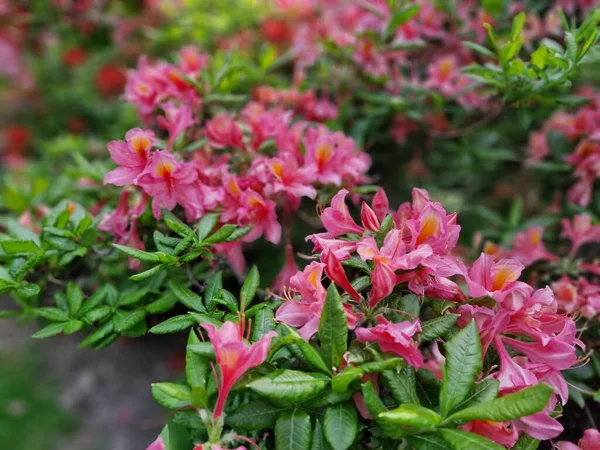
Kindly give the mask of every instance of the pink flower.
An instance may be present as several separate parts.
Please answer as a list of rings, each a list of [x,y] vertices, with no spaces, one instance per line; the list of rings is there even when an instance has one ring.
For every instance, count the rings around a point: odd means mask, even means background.
[[[212,147],[217,148],[231,147],[237,149],[243,149],[243,144],[242,140],[243,138],[242,131],[234,120],[226,114],[219,114],[205,124],[205,132]]]
[[[567,219],[562,219],[561,224],[563,229],[561,236],[565,237],[572,242],[572,247],[569,256],[574,257],[580,247],[585,244],[593,242],[600,242],[600,225],[592,225],[590,215],[583,213],[575,216],[571,222]]]
[[[457,78],[460,73],[458,69],[458,63],[455,56],[447,56],[437,60],[428,67],[428,79],[425,83],[425,87],[438,89],[441,93],[447,96],[455,95],[456,91],[456,82]]]
[[[507,295],[516,290],[527,285],[517,281],[524,267],[522,264],[514,260],[503,259],[495,263],[489,255],[482,253],[480,257],[476,260],[465,278],[469,289],[469,293],[474,297],[490,296],[501,303]]]
[[[407,363],[416,368],[423,367],[424,363],[422,355],[418,347],[418,343],[412,339],[415,334],[421,332],[421,327],[418,319],[412,322],[405,321],[398,323],[393,323],[388,321],[382,316],[377,316],[378,325],[372,328],[356,328],[356,336],[360,342],[378,342],[382,351],[395,353],[405,359]]]
[[[363,201],[361,207],[361,222],[364,228],[372,232],[378,232],[381,226],[376,214],[367,204],[367,203]]]
[[[127,132],[125,141],[112,141],[108,143],[108,149],[112,159],[119,167],[107,173],[104,180],[104,184],[113,184],[119,186],[137,183],[137,179],[144,170],[150,158],[150,154],[151,148],[154,142],[154,133],[150,130],[143,130],[136,128]]]
[[[157,151],[152,156],[151,161],[138,179],[138,183],[144,190],[149,195],[153,197],[152,206],[153,213],[156,218],[160,218],[161,214],[161,207],[171,211],[177,203],[184,206],[195,200],[195,190],[193,184],[197,177],[197,173],[194,168],[190,163],[181,163],[177,162],[172,154],[167,151]]]
[[[213,414],[215,418],[221,417],[227,397],[234,383],[250,369],[263,363],[267,356],[272,338],[278,334],[272,331],[265,334],[260,340],[249,347],[242,339],[242,331],[239,325],[228,321],[223,324],[220,329],[209,323],[200,324],[207,332],[215,350],[216,358],[220,370],[219,391],[216,406]]]
[[[519,232],[515,234],[513,245],[513,250],[510,252],[511,258],[515,259],[524,265],[527,266],[539,260],[556,261],[560,258],[557,256],[547,251],[545,248],[542,238],[544,230],[543,227],[534,227],[529,228],[527,231]]]
[[[433,249],[434,253],[442,255],[447,253],[456,246],[460,230],[460,226],[456,224],[456,214],[447,215],[443,207],[438,203],[430,202],[427,195],[427,199],[422,209],[418,210],[413,210],[413,218],[406,221],[406,227],[411,231],[411,247],[415,248],[420,245],[427,244]]]
[[[352,286],[347,277],[344,269],[338,258],[336,257],[334,252],[330,251],[325,254],[325,271],[328,277],[348,293],[350,294],[355,301],[360,302],[361,298],[360,296]]]
[[[288,198],[293,197],[298,198],[305,196],[311,199],[315,198],[317,193],[316,189],[310,185],[310,172],[305,168],[299,168],[296,158],[292,155],[286,154],[279,157],[271,158],[268,162],[269,170],[274,180],[272,183],[272,188],[274,193],[282,192],[286,193]]]
[[[282,229],[280,224],[277,220],[277,216],[275,210],[275,203],[271,200],[266,199],[260,194],[252,189],[248,189],[241,194],[241,202],[237,211],[239,224],[243,226],[253,224],[252,230],[243,238],[244,242],[251,242],[257,239],[263,234],[266,240],[275,244],[279,243]]]
[[[527,150],[529,154],[529,157],[527,161],[528,164],[534,164],[546,158],[550,154],[550,150],[548,146],[546,135],[546,130],[543,130],[532,133],[529,138],[529,142]]]
[[[516,443],[519,438],[519,433],[517,429],[512,426],[511,422],[498,422],[478,420],[474,420],[458,428],[463,430],[478,434],[506,447],[511,448]]]
[[[192,46],[187,46],[180,50],[179,55],[180,60],[179,65],[180,69],[189,77],[193,77],[198,75],[202,69],[206,67],[208,63],[208,56],[205,54],[198,51],[198,49]]]
[[[575,345],[585,348],[584,344],[576,338],[576,329],[574,321],[566,321],[562,331],[556,336],[551,338],[545,342],[541,341],[527,342],[521,341],[513,338],[503,337],[503,342],[527,356],[531,361],[545,364],[550,367],[556,370],[565,370],[571,367],[577,362],[577,358],[575,350]]]
[[[155,441],[148,446],[146,450],[165,450],[165,445],[161,435],[159,435]]]
[[[321,220],[327,232],[327,237],[336,237],[345,234],[357,234],[362,235],[364,230],[359,226],[356,223],[350,215],[348,208],[345,203],[345,199],[348,193],[347,189],[342,189],[334,196],[330,207],[325,208],[321,216]]]
[[[372,279],[373,287],[369,294],[369,304],[373,306],[390,294],[397,283],[396,278],[395,271],[400,269],[405,270],[411,270],[416,268],[428,257],[432,255],[431,247],[424,245],[418,249],[407,253],[406,246],[402,240],[400,230],[392,229],[386,236],[380,251],[374,239],[370,236],[362,238],[358,244],[357,251],[363,261],[373,260],[376,265],[371,275]]]
[[[380,186],[376,193],[373,197],[372,202],[372,207],[378,219],[381,221],[386,217],[389,211],[389,202],[384,190]]]
[[[125,236],[127,227],[129,223],[129,201],[130,191],[124,190],[121,195],[118,207],[111,213],[104,216],[98,225],[98,230],[112,233],[115,237],[120,238]]]
[[[167,150],[171,150],[175,142],[176,138],[188,128],[196,123],[196,121],[193,117],[191,107],[184,105],[178,107],[170,102],[161,106],[165,112],[165,116],[157,116],[157,122],[161,128],[168,130],[169,138],[167,145]]]

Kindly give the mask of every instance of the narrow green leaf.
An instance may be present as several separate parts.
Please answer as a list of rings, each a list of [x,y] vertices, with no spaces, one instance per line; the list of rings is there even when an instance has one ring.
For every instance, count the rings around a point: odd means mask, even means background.
[[[489,420],[498,422],[502,422],[516,419],[534,414],[545,408],[554,390],[543,382],[515,393],[510,394],[463,409],[451,415],[447,420],[452,421]]]
[[[450,450],[450,449],[445,442],[439,435],[431,433],[424,433],[426,434],[412,435],[406,437],[411,446],[416,450]]]
[[[380,419],[378,415],[387,412],[387,408],[375,390],[371,381],[370,381],[362,385],[362,391],[365,404],[370,414],[374,419],[376,423],[380,426],[386,435],[395,439],[400,439],[404,437],[404,431],[394,423],[390,423]]]
[[[299,410],[295,410],[290,412],[284,412],[277,421],[275,427],[275,450],[309,450],[311,439],[311,427],[310,418],[306,412]]]
[[[255,296],[259,286],[260,282],[260,276],[257,267],[253,265],[250,269],[247,275],[241,288],[240,295],[240,303],[242,311],[246,309],[252,302]]]
[[[145,271],[134,275],[129,278],[134,281],[139,281],[145,279],[146,279],[155,275],[164,269],[164,265],[161,264],[149,269]]]
[[[104,339],[108,337],[114,330],[114,325],[113,321],[110,321],[105,324],[92,333],[87,336],[79,345],[82,348],[98,344],[100,342]]]
[[[222,282],[222,273],[223,272],[219,271],[212,276],[208,282],[204,293],[204,297],[205,305],[209,312],[213,312],[217,305],[213,301],[217,294],[223,287]]]
[[[37,339],[43,339],[58,335],[62,333],[67,325],[67,322],[62,322],[60,323],[54,323],[46,326],[32,335],[32,338]]]
[[[541,442],[541,441],[531,437],[524,433],[522,433],[519,439],[516,444],[512,448],[512,450],[537,450]]]
[[[149,331],[154,334],[169,334],[178,332],[189,328],[195,324],[196,322],[194,318],[190,315],[186,314],[184,315],[174,316],[151,328]]]
[[[498,380],[490,379],[486,379],[480,383],[476,384],[465,399],[460,404],[456,406],[455,410],[461,410],[496,398],[499,390],[499,384]]]
[[[237,225],[229,224],[225,224],[220,227],[217,231],[205,239],[204,238],[204,243],[210,244],[214,243],[218,243],[226,241],[233,233],[237,229]]]
[[[30,240],[6,240],[0,241],[0,245],[8,255],[23,254],[37,253],[40,249],[36,243]]]
[[[113,319],[115,326],[115,331],[119,333],[123,333],[125,331],[130,329],[142,321],[145,320],[147,313],[144,309],[136,309],[128,311],[121,310],[117,310]]]
[[[129,256],[141,261],[148,262],[161,262],[158,253],[152,253],[143,251],[133,248],[117,244],[113,244],[111,245],[124,253]]]
[[[445,345],[446,349],[446,361],[443,371],[443,380],[440,395],[440,404],[442,416],[445,416],[457,405],[463,401],[468,395],[482,366],[482,356],[481,343],[475,322],[471,321],[466,327],[459,332]]]
[[[79,287],[73,282],[69,282],[66,289],[66,297],[68,301],[70,314],[71,316],[75,316],[80,309],[83,302],[83,293]]]
[[[202,344],[192,329],[188,338],[186,350],[186,358],[185,371],[187,384],[192,387],[200,387],[204,388],[206,385],[206,381],[210,372],[210,369],[208,360],[194,353],[190,348],[191,345]]]
[[[219,214],[215,213],[211,213],[209,214],[205,214],[202,218],[198,223],[196,227],[198,240],[202,242],[209,234],[215,226],[219,218]]]
[[[183,287],[171,281],[169,284],[171,290],[179,302],[180,302],[192,310],[203,313],[207,312],[202,302],[202,297],[195,293],[189,289]]]
[[[163,209],[162,212],[162,216],[168,228],[183,237],[187,236],[193,230],[184,223],[171,212]]]
[[[321,344],[321,354],[328,367],[338,367],[347,348],[348,332],[348,326],[347,319],[341,298],[336,288],[334,283],[331,283],[327,291],[325,302],[321,315],[319,330],[319,336]]]
[[[275,325],[274,314],[272,310],[268,308],[263,308],[256,314],[252,322],[252,332],[251,339],[253,342],[257,342],[263,336],[268,332],[275,329]]]
[[[358,380],[365,374],[359,367],[349,366],[337,374],[332,378],[331,384],[333,392],[340,393],[346,391],[348,387],[353,381]]]
[[[67,312],[61,309],[53,307],[44,307],[42,308],[37,308],[33,309],[33,312],[38,315],[49,320],[57,322],[66,321],[70,318]]]

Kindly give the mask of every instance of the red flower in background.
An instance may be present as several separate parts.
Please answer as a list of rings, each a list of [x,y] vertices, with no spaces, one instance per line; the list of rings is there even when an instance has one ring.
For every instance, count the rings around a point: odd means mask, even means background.
[[[70,68],[74,68],[79,66],[83,64],[87,60],[88,56],[87,52],[83,48],[79,47],[72,47],[64,52],[61,59],[63,63]]]
[[[124,70],[114,63],[108,63],[101,68],[98,72],[95,81],[96,87],[102,97],[111,97],[116,96],[122,93],[124,89],[126,81],[126,76]]]

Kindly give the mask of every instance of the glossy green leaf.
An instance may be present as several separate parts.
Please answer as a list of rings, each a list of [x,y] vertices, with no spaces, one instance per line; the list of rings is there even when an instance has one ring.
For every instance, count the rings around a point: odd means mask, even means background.
[[[495,443],[479,435],[461,430],[441,428],[439,431],[445,441],[452,450],[506,450],[505,447]]]
[[[192,291],[173,282],[170,282],[169,285],[171,290],[179,302],[180,302],[192,310],[203,313],[207,312],[202,301],[202,297]]]
[[[151,387],[153,397],[160,405],[168,409],[174,410],[191,404],[191,390],[188,386],[174,383],[165,382],[163,383],[154,383]]]
[[[154,334],[169,334],[178,332],[189,328],[195,324],[196,320],[192,316],[188,314],[183,314],[185,315],[174,316],[151,328],[149,331]]]
[[[356,437],[358,430],[358,418],[355,406],[348,403],[341,403],[337,405],[331,406],[326,410],[323,425],[323,431],[326,438],[331,447],[335,450],[344,450],[349,449]]]
[[[385,386],[392,394],[395,400],[400,404],[405,403],[419,404],[420,402],[416,390],[416,375],[413,367],[408,366],[399,372],[394,371],[384,371],[382,374],[383,381]]]
[[[321,354],[328,367],[338,367],[347,348],[348,332],[348,324],[347,319],[341,298],[334,283],[331,283],[326,294],[325,304],[322,310],[319,328],[319,336],[321,344]]]
[[[241,309],[244,310],[251,304],[254,299],[260,283],[260,276],[258,270],[256,266],[252,266],[246,276],[240,292],[240,301]]]
[[[454,327],[455,324],[459,315],[453,314],[447,314],[421,323],[422,328],[421,337],[422,341],[426,342],[434,340],[442,336]]]
[[[228,413],[225,419],[227,425],[237,430],[252,431],[261,431],[267,429],[273,428],[277,419],[289,408],[283,407],[275,406],[264,399],[258,399],[241,405],[232,412]]]
[[[435,411],[416,404],[407,404],[401,404],[398,408],[386,412],[380,413],[378,417],[383,420],[404,426],[424,428],[434,427],[441,422],[441,418]]]
[[[474,321],[471,321],[467,326],[458,333],[445,345],[446,351],[446,362],[443,368],[443,380],[440,395],[440,404],[442,416],[445,416],[457,405],[463,401],[468,395],[472,388],[476,378],[482,367],[482,355],[481,344],[478,331]]]
[[[275,427],[275,450],[309,450],[311,441],[311,425],[310,418],[306,412],[299,410],[295,410],[290,412],[284,412],[277,421]]]
[[[292,370],[280,369],[256,380],[247,385],[249,388],[264,397],[276,402],[291,403],[293,404],[301,402],[323,391],[330,381],[329,377],[319,373],[311,373]]]

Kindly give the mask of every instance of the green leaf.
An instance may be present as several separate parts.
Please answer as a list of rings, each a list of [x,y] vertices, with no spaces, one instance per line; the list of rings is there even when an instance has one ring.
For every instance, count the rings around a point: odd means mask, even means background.
[[[380,413],[378,417],[383,420],[404,426],[422,428],[427,428],[434,427],[441,422],[441,418],[435,411],[416,404],[402,404],[397,408],[386,412]]]
[[[196,323],[195,319],[189,314],[184,314],[186,315],[181,315],[172,317],[161,323],[151,328],[149,331],[154,334],[169,334],[178,332],[189,328]]]
[[[217,243],[223,242],[228,240],[228,239],[233,233],[237,229],[237,225],[231,224],[225,224],[220,227],[217,231],[205,239],[204,238],[204,243],[208,244]]]
[[[513,41],[517,40],[521,37],[521,33],[525,24],[527,16],[524,12],[521,12],[514,17],[511,31],[510,36],[510,40]]]
[[[239,310],[238,303],[237,299],[232,293],[225,289],[221,289],[218,294],[214,300],[214,302],[221,304],[227,307],[232,314],[237,314]],[[248,315],[245,316],[248,317]]]
[[[241,310],[244,311],[252,302],[255,296],[259,286],[260,282],[260,276],[257,268],[254,264],[250,269],[247,275],[241,288],[240,295],[240,300]]]
[[[85,320],[91,323],[98,321],[106,317],[110,314],[111,310],[111,308],[110,307],[105,305],[97,308],[93,309],[86,314],[85,315]]]
[[[294,338],[291,349],[295,356],[301,359],[316,369],[321,371],[328,375],[331,375],[331,371],[327,366],[321,357],[318,351],[303,339],[296,330],[284,324],[284,331]]]
[[[178,301],[179,301],[187,307],[195,311],[204,313],[207,312],[202,302],[202,297],[195,293],[189,289],[183,287],[171,281],[169,284],[171,290],[174,294]]]
[[[205,359],[215,359],[215,354],[213,345],[209,342],[199,342],[194,344],[188,344],[186,348],[193,353]]]
[[[522,433],[519,439],[516,444],[512,448],[512,450],[537,450],[541,442],[536,439],[531,437],[524,433]]]
[[[311,439],[311,427],[310,418],[306,412],[299,410],[295,410],[290,412],[284,412],[277,421],[275,427],[275,450],[309,450]]]
[[[239,227],[234,230],[225,241],[228,242],[232,242],[240,239],[249,233],[252,229],[254,225],[251,224],[243,227]]]
[[[192,329],[188,338],[186,350],[186,358],[185,371],[187,384],[192,387],[205,387],[207,378],[210,371],[208,360],[194,353],[190,348],[191,345],[202,344]]]
[[[332,378],[331,384],[333,392],[340,393],[346,391],[348,387],[352,382],[361,378],[365,373],[358,367],[353,366],[349,366],[337,374]]]
[[[113,246],[127,255],[138,260],[146,262],[161,262],[159,255],[156,253],[152,253],[143,251],[133,248],[117,244],[111,244]]]
[[[439,431],[443,438],[452,450],[506,450],[505,447],[495,443],[483,437],[476,434],[460,430],[441,428]]]
[[[162,216],[168,228],[183,237],[187,236],[193,230],[184,223],[171,212],[163,209],[162,212]]]
[[[358,429],[358,418],[355,407],[346,403],[342,403],[329,407],[326,411],[323,424],[323,431],[326,438],[331,447],[335,450],[344,450],[349,449],[356,437]]]
[[[79,287],[73,282],[69,282],[66,289],[66,297],[68,301],[70,314],[71,316],[75,316],[80,309],[83,302],[83,293]]]
[[[471,321],[466,327],[459,332],[445,345],[446,351],[446,362],[443,368],[443,380],[440,395],[440,404],[442,416],[446,416],[454,407],[460,403],[467,397],[482,366],[482,356],[481,343],[475,322]]]
[[[166,446],[165,450],[189,450],[192,444],[188,430],[183,426],[171,421],[168,425],[167,431],[168,435],[168,440],[165,440]]]
[[[447,420],[452,421],[489,420],[498,422],[502,422],[520,418],[534,414],[545,408],[554,390],[543,382],[515,393],[511,394],[478,404],[461,410],[451,415]]]
[[[205,214],[202,218],[198,223],[196,227],[198,239],[202,242],[209,234],[215,226],[219,218],[219,214],[213,213]]]
[[[444,441],[439,435],[431,433],[424,433],[426,434],[412,435],[406,437],[411,446],[416,450],[450,450]]]
[[[384,40],[386,40],[394,34],[398,27],[407,22],[414,17],[418,13],[420,9],[420,5],[407,5],[407,6],[400,8],[393,13],[388,23],[384,32]]]
[[[325,302],[322,310],[319,328],[319,336],[321,344],[321,354],[328,367],[338,367],[347,348],[348,332],[348,324],[347,319],[341,298],[336,288],[334,283],[331,283],[327,291]]]
[[[82,321],[73,319],[75,320],[71,320],[65,324],[63,331],[65,335],[70,335],[75,333],[80,330],[83,326],[84,324]]]
[[[403,430],[395,424],[384,421],[379,418],[379,414],[387,412],[387,408],[380,398],[371,381],[370,381],[362,385],[362,391],[365,404],[369,412],[376,422],[383,430],[386,435],[396,439],[401,439],[405,434]]]
[[[149,269],[145,271],[131,276],[130,279],[134,281],[138,281],[149,278],[149,277],[153,276],[158,273],[164,269],[164,265],[161,264]]]
[[[548,51],[547,47],[541,44],[533,53],[531,56],[531,62],[537,69],[542,70],[546,67],[546,63],[547,59]]]
[[[173,250],[173,255],[177,256],[178,255],[183,251],[189,248],[192,242],[193,242],[196,235],[194,231],[190,230],[188,234],[182,239],[180,241]]]
[[[257,312],[252,322],[252,332],[251,339],[253,342],[257,342],[263,336],[268,332],[275,329],[275,325],[274,314],[272,310],[268,308],[263,308]]]
[[[475,385],[463,402],[461,402],[454,410],[459,410],[492,400],[496,398],[499,390],[499,384],[498,380],[491,379],[487,379]]]
[[[40,249],[36,243],[30,240],[6,240],[4,241],[0,241],[0,245],[8,255],[20,254],[24,254],[37,253]]]
[[[394,371],[386,371],[382,373],[383,380],[386,387],[392,394],[397,403],[401,404],[404,403],[419,404],[420,402],[416,390],[416,375],[413,367],[408,366],[398,373]]]
[[[329,377],[319,373],[310,373],[284,369],[280,369],[250,383],[248,387],[259,394],[275,402],[291,403],[293,404],[301,402],[323,391],[330,381]]]
[[[174,410],[191,404],[191,390],[188,386],[174,383],[165,382],[161,383],[155,383],[151,385],[152,394],[155,400],[162,406],[168,409]]]
[[[172,309],[177,302],[176,298],[171,291],[166,292],[154,301],[146,305],[145,308],[150,314],[161,314],[166,312]]]
[[[87,336],[79,345],[81,348],[86,347],[97,344],[112,333],[114,332],[114,325],[113,321],[110,321],[105,324],[92,333]]]
[[[130,329],[139,323],[145,320],[147,313],[144,309],[136,309],[128,311],[121,310],[117,310],[113,319],[115,326],[115,332],[122,333],[127,330]]]
[[[564,37],[566,48],[567,57],[572,61],[575,62],[577,61],[577,44],[576,40],[574,36],[571,32],[565,31]]]
[[[54,323],[46,326],[32,335],[32,338],[37,339],[43,339],[61,334],[64,330],[67,325],[67,322],[62,322],[60,323]]]
[[[434,340],[442,336],[453,328],[459,315],[453,314],[447,314],[421,323],[422,327],[421,340],[425,342]]]
[[[209,312],[213,312],[217,305],[213,301],[217,294],[223,287],[222,282],[222,273],[223,272],[219,271],[212,276],[208,282],[204,293],[204,297],[205,305]]]
[[[390,370],[395,368],[403,363],[403,359],[396,357],[391,358],[379,360],[362,364],[358,367],[365,373],[376,373]]]
[[[468,48],[476,53],[489,58],[495,59],[496,56],[495,53],[483,46],[473,42],[462,42],[462,45],[467,48]]]
[[[33,309],[33,312],[38,315],[49,320],[57,322],[66,321],[70,318],[67,312],[61,309],[53,307],[44,307],[42,308],[37,308]]]
[[[327,450],[330,448],[325,439],[323,433],[322,427],[320,421],[317,419],[313,430],[310,450]]]
[[[242,405],[237,408],[232,412],[227,414],[225,419],[227,425],[237,430],[252,431],[260,431],[274,427],[276,420],[289,408],[275,406],[263,399],[258,399]]]

